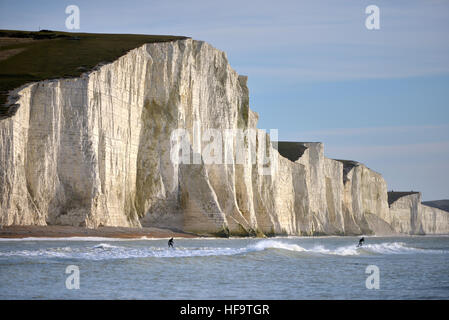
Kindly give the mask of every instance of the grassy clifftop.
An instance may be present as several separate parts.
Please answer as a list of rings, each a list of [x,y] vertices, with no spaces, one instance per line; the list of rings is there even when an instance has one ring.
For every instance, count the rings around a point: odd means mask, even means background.
[[[28,83],[48,79],[80,76],[84,72],[88,71],[100,63],[112,62],[129,51],[146,43],[163,42],[186,39],[188,37],[176,36],[154,35],[114,34],[72,33],[44,30],[37,32],[6,30],[0,30],[0,119],[10,116],[15,112],[6,105],[9,91]]]

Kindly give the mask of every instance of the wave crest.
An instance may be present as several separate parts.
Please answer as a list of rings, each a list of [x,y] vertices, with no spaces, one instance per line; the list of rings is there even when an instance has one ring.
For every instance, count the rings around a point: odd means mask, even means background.
[[[409,247],[403,242],[388,242],[377,244],[366,244],[361,247],[356,247],[356,245],[341,246],[334,248],[327,248],[322,245],[316,245],[310,248],[305,248],[298,245],[276,240],[262,240],[255,244],[248,247],[253,248],[256,250],[275,249],[280,249],[298,252],[312,253],[319,254],[331,255],[348,256],[366,254],[398,254],[415,253],[419,252],[424,253],[443,253],[443,251],[437,250],[424,249]]]
[[[96,245],[88,247],[68,247],[44,248],[33,250],[24,250],[4,252],[0,252],[0,257],[7,257],[18,256],[27,257],[83,259],[94,260],[117,259],[144,258],[173,258],[219,256],[230,256],[246,254],[271,250],[284,250],[301,254],[346,256],[395,254],[420,253],[447,253],[447,251],[424,249],[409,247],[404,242],[388,242],[376,244],[366,244],[358,249],[355,245],[351,245],[328,248],[322,245],[316,245],[312,247],[304,247],[297,244],[278,240],[266,240],[261,240],[243,247],[230,248],[226,247],[207,247],[187,248],[179,246],[173,249],[168,249],[165,247],[141,247],[117,246],[106,243],[100,243]]]

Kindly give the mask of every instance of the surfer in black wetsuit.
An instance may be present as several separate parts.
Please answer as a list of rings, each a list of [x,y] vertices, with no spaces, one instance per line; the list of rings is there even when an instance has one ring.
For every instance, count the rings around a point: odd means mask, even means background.
[[[357,247],[361,247],[363,244],[365,240],[364,241],[364,237],[362,237],[359,241],[359,242],[357,246]]]
[[[170,240],[169,238],[168,245],[169,249],[170,247],[173,248],[174,248],[173,243],[173,238],[171,238]]]

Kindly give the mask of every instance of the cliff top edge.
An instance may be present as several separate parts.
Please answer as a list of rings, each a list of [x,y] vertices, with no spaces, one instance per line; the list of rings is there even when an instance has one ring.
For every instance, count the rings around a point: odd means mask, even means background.
[[[189,39],[191,37],[168,35],[118,34],[76,33],[47,30],[36,31],[0,30],[0,120],[14,115],[15,106],[7,103],[10,92],[28,83],[41,81],[46,79],[79,77],[82,73],[93,70],[99,63],[108,63],[114,61],[131,50],[148,43],[166,42]]]

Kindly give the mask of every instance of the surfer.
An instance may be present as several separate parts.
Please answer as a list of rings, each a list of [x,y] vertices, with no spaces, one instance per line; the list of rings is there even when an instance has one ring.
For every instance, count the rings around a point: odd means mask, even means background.
[[[169,238],[168,245],[169,249],[170,247],[173,248],[174,248],[173,243],[173,238],[171,238],[170,240]]]
[[[357,247],[361,247],[363,244],[365,240],[364,241],[364,237],[362,237],[359,241],[359,242],[357,246]]]

